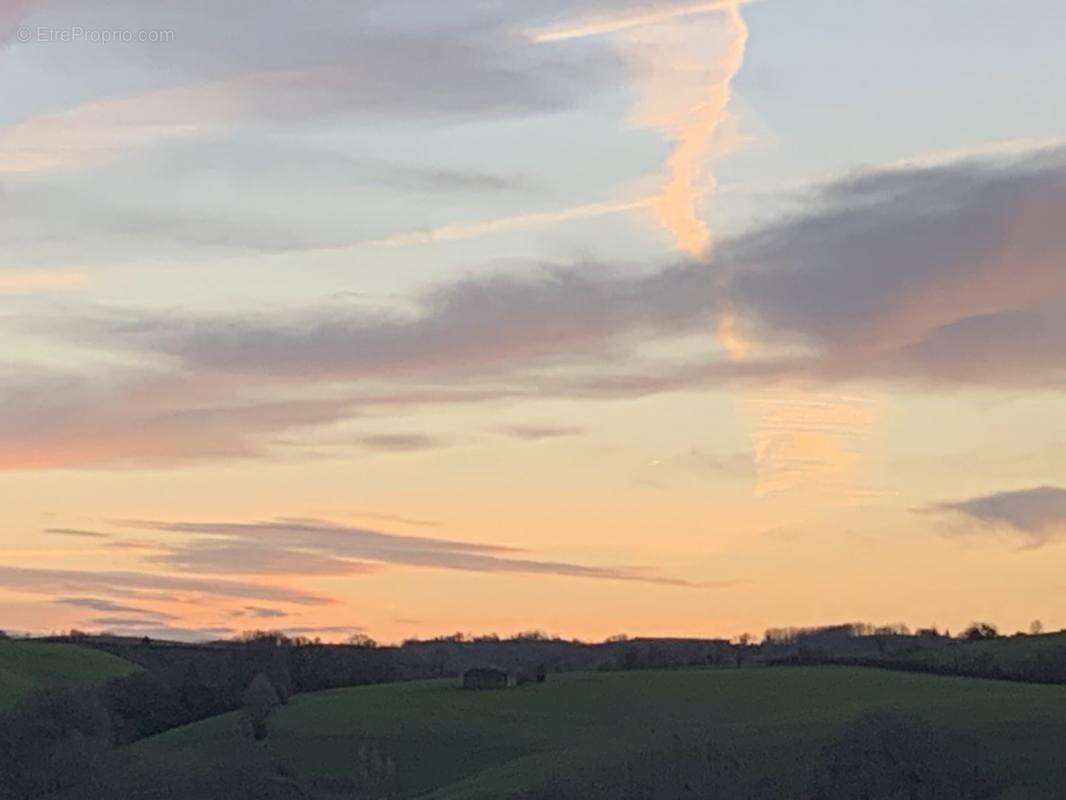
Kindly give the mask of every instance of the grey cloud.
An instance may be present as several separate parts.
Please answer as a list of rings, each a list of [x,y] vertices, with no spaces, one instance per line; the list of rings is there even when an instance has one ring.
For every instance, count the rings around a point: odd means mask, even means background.
[[[278,609],[247,606],[243,610],[243,614],[249,616],[259,619],[272,619],[283,618],[288,616],[287,612]]]
[[[1062,355],[1066,341],[1066,237],[1061,221],[1066,217],[1066,150],[1059,147],[1022,158],[965,161],[930,167],[874,171],[827,186],[815,200],[815,209],[724,246],[721,257],[735,275],[732,302],[761,336],[786,345],[804,344],[813,350],[811,371],[826,379],[867,376],[953,384],[1054,382],[1066,377]]]
[[[219,579],[198,579],[132,571],[86,571],[24,568],[0,565],[0,586],[9,591],[46,594],[77,592],[92,592],[116,595],[131,591],[170,591],[233,598],[255,599],[306,605],[320,605],[332,602],[329,598],[299,590],[276,586]]]
[[[180,571],[201,574],[218,574],[222,575],[239,573],[261,575],[344,575],[365,574],[375,570],[375,566],[325,555],[277,546],[267,547],[241,542],[204,542],[192,546],[162,547],[162,553],[143,557],[143,563],[160,564]]]
[[[589,357],[589,350],[600,354],[605,344],[648,335],[663,336],[691,329],[697,322],[709,322],[712,297],[712,273],[703,266],[684,265],[639,278],[624,277],[596,264],[574,269],[548,269],[531,276],[500,275],[466,279],[429,290],[419,298],[419,312],[412,316],[366,312],[364,308],[321,308],[283,318],[264,315],[191,319],[175,316],[128,317],[122,322],[102,320],[98,335],[111,342],[158,351],[180,358],[188,367],[254,375],[362,379],[384,376],[400,378],[413,373],[447,375],[461,369],[463,373]]]
[[[744,381],[877,379],[914,384],[1066,387],[1066,171],[1066,148],[1017,157],[872,171],[824,186],[796,216],[719,244],[715,263],[679,262],[636,276],[591,263],[527,273],[471,277],[430,288],[416,297],[409,315],[341,303],[287,312],[192,316],[177,312],[101,311],[95,318],[42,321],[52,334],[164,360],[174,371],[91,382],[66,377],[12,375],[0,391],[0,467],[182,462],[192,458],[262,457],[271,453],[270,440],[296,429],[414,405],[453,404],[533,397],[622,398]],[[711,351],[685,361],[637,358],[638,345],[712,329],[716,312],[726,304],[737,310],[739,327],[762,346],[747,360],[732,360]],[[300,399],[328,384],[330,398]]]
[[[395,551],[413,550],[493,554],[515,552],[514,548],[499,545],[475,543],[418,536],[393,534],[365,528],[341,525],[313,519],[284,518],[268,522],[233,523],[135,520],[120,520],[115,523],[130,528],[153,531],[249,540],[330,552],[336,555],[354,557],[379,556]]]
[[[78,608],[85,608],[100,612],[115,613],[130,613],[145,616],[149,616],[156,619],[175,619],[173,615],[163,612],[147,610],[141,608],[119,604],[106,599],[82,597],[66,597],[55,599],[56,603]]]
[[[870,377],[950,383],[1039,382],[1066,378],[1061,353],[1066,342],[1066,239],[1060,220],[1066,217],[1066,148],[1010,162],[971,162],[879,172],[831,184],[814,200],[814,210],[721,245],[717,264],[679,264],[649,275],[626,277],[594,265],[544,271],[537,275],[468,278],[424,292],[413,315],[368,314],[364,309],[321,308],[284,317],[257,315],[192,319],[156,316],[104,324],[103,338],[178,357],[189,369],[319,379],[463,375],[583,362],[611,353],[623,357],[637,339],[670,337],[709,325],[723,299],[715,292],[715,277],[723,269],[735,276],[727,298],[759,339],[804,352],[790,361],[768,356],[731,368],[708,359],[703,369],[836,379]]]
[[[584,432],[581,428],[570,426],[546,425],[523,425],[519,424],[500,427],[499,432],[507,436],[521,440],[535,441],[548,439],[575,436]]]
[[[356,443],[368,449],[381,452],[417,452],[438,449],[449,446],[449,442],[439,437],[417,434],[377,434],[357,438]]]
[[[1006,529],[1025,536],[1033,546],[1041,545],[1053,538],[1066,534],[1066,489],[1052,486],[1042,486],[1031,489],[999,492],[962,501],[942,503],[928,507],[926,511],[955,513],[969,520],[991,528]]]
[[[100,532],[76,529],[64,528],[49,528],[44,530],[44,534],[59,535],[83,538],[106,539],[108,535]]]
[[[684,586],[697,585],[685,581],[659,576],[645,569],[600,567],[515,557],[520,551],[510,547],[387,533],[315,520],[283,519],[269,522],[239,523],[210,523],[139,521],[123,523],[131,527],[189,535],[189,539],[173,546],[168,553],[148,560],[182,570],[194,571],[213,570],[230,573],[260,573],[265,563],[274,571],[298,574],[305,571],[300,559],[312,555],[311,573],[322,558],[331,566],[336,562],[352,564],[354,570],[363,571],[370,562],[477,572],[556,575]]]

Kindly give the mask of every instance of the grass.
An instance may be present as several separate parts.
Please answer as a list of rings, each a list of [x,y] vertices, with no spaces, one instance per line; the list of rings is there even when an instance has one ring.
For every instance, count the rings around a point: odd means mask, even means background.
[[[0,640],[0,712],[12,708],[22,699],[36,691],[59,687],[89,686],[101,684],[112,678],[126,675],[138,669],[134,664],[112,655],[93,649],[70,644],[11,640]]]
[[[492,692],[464,692],[453,680],[372,686],[301,695],[271,715],[269,737],[260,744],[239,733],[240,716],[231,714],[174,730],[116,752],[90,796],[211,798],[266,797],[289,798],[398,797],[426,800],[497,800],[510,797],[561,798],[681,797],[806,798],[824,777],[826,757],[847,761],[859,747],[870,781],[882,780],[873,751],[884,746],[882,728],[868,736],[862,722],[886,707],[900,728],[890,760],[911,759],[917,772],[943,769],[967,775],[986,772],[998,787],[990,794],[939,793],[954,797],[1056,798],[1066,781],[1060,743],[1066,740],[1066,688],[839,667],[812,667],[553,675],[546,684]]]

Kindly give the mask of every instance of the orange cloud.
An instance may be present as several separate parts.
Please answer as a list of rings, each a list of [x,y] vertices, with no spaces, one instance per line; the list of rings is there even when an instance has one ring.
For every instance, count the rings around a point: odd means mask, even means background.
[[[65,271],[43,271],[37,272],[17,271],[4,273],[0,272],[0,294],[17,294],[43,291],[74,290],[84,288],[88,283],[88,277],[84,273]]]

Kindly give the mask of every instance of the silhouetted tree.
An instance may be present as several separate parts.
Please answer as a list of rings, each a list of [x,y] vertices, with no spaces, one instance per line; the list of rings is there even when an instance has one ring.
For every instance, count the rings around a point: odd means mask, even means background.
[[[254,738],[258,740],[265,738],[267,734],[266,720],[270,713],[280,702],[277,692],[270,680],[264,673],[258,673],[244,692],[242,699],[242,707],[252,726]]]
[[[1030,624],[1029,631],[1030,635],[1038,635],[1042,634],[1044,630],[1044,626],[1040,620],[1035,620]]]
[[[358,647],[371,648],[377,648],[377,642],[371,637],[362,633],[355,633],[348,637],[346,644]]]
[[[511,639],[512,641],[535,642],[542,642],[551,641],[553,637],[543,631],[537,630],[531,630],[517,633]]]
[[[969,641],[976,641],[999,638],[998,629],[992,624],[983,622],[975,622],[963,632],[962,638]]]

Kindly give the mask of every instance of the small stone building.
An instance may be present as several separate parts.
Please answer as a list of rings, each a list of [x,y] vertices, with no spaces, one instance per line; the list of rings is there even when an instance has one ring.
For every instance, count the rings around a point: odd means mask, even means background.
[[[462,685],[464,689],[481,690],[510,688],[518,685],[518,679],[515,672],[491,667],[469,668],[462,674]]]

